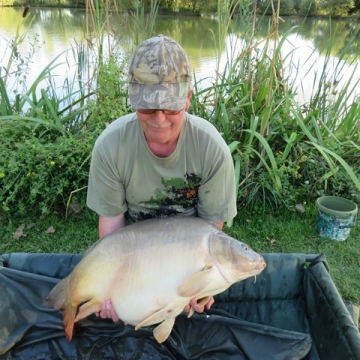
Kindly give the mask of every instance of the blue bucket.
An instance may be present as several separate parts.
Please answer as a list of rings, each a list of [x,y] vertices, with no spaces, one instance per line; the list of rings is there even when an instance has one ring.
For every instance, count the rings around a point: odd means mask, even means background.
[[[318,210],[316,222],[316,228],[320,236],[326,238],[337,241],[343,241],[347,239],[350,234],[351,228],[355,226],[358,209],[357,205],[353,202],[345,198],[333,196],[324,196],[317,199],[316,204]]]

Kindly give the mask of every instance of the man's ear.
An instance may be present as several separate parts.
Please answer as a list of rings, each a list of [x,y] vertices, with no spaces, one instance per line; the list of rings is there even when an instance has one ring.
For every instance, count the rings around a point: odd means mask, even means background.
[[[193,90],[189,90],[186,101],[185,106],[185,110],[187,110],[189,108],[191,99],[193,92]]]

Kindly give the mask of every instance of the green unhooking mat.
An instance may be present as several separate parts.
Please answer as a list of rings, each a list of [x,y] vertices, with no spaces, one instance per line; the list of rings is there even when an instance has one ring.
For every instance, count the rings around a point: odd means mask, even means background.
[[[138,360],[142,359],[259,360],[360,360],[360,335],[354,320],[341,299],[328,272],[325,256],[311,257],[301,254],[263,254],[268,267],[255,279],[251,278],[236,284],[216,298],[212,309],[203,314],[196,314],[189,320],[184,314],[177,317],[174,328],[168,340],[161,344],[157,343],[152,334],[153,326],[135,330],[132,326],[98,318],[93,315],[75,324],[74,337],[71,342],[66,341],[62,320],[62,312],[53,309],[44,301],[50,290],[61,278],[66,276],[81,259],[81,255],[45,254],[31,254],[13,253],[0,256],[0,359],[111,359]]]

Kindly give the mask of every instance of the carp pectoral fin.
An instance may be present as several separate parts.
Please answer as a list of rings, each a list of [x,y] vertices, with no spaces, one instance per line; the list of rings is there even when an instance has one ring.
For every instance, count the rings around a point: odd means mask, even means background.
[[[209,296],[205,296],[207,297],[204,297],[200,299],[198,299],[197,304],[199,306],[205,306],[209,301],[211,297]]]
[[[135,329],[136,330],[144,326],[147,326],[159,323],[166,319],[168,315],[168,311],[165,309],[163,308],[151,315],[136,326]]]
[[[101,302],[100,302],[93,299],[89,301],[80,306],[79,311],[76,317],[75,318],[74,322],[76,322],[80,320],[85,318],[90,315],[101,310]]]
[[[192,316],[195,312],[195,310],[191,307],[188,314],[187,318],[191,318]]]
[[[192,297],[197,295],[211,282],[213,269],[212,267],[201,271],[201,272],[195,274],[188,279],[181,285],[177,288],[177,292],[179,296],[184,297]]]
[[[158,343],[161,343],[165,341],[169,336],[171,332],[174,325],[175,319],[176,318],[170,318],[172,319],[167,319],[155,328],[153,332],[154,336]]]

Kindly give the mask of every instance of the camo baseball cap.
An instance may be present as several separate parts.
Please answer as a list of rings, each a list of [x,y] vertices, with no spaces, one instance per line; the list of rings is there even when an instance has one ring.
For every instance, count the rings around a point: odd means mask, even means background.
[[[191,84],[191,73],[188,58],[184,50],[176,41],[169,37],[161,35],[157,35],[142,42],[135,50],[130,60],[129,71],[129,95],[130,103],[134,109],[158,109],[181,110],[185,107],[186,100]]]

